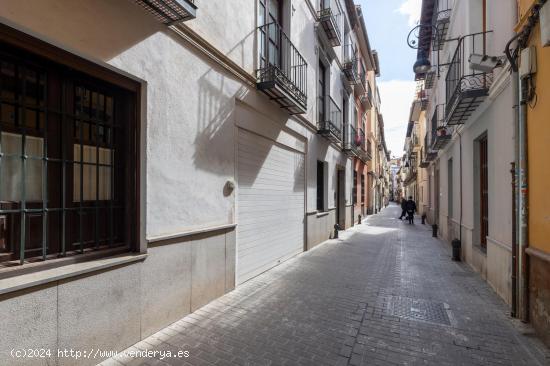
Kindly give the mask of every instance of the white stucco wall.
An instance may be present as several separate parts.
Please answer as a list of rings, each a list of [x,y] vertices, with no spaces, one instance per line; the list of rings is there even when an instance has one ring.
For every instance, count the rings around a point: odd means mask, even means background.
[[[68,0],[32,2],[11,0],[4,2],[0,14],[46,39],[53,39],[58,44],[92,58],[97,58],[146,81],[147,163],[147,196],[146,201],[148,237],[179,232],[201,227],[234,223],[234,197],[222,195],[225,181],[234,179],[234,119],[233,112],[236,98],[246,100],[257,91],[248,89],[220,68],[194,52],[170,30],[160,24],[142,8],[131,2]],[[208,1],[198,0],[199,16],[186,24],[247,71],[253,74],[256,60],[255,35],[257,10],[255,2],[240,0],[238,5],[220,0]],[[315,45],[317,41],[312,13],[305,2],[293,3],[292,17],[288,25],[292,39],[308,63],[308,111],[305,116],[313,127],[316,123],[316,88],[318,56]],[[319,158],[329,163],[329,207],[334,207],[335,165],[346,166],[351,177],[351,162],[334,146],[329,147],[325,140],[291,120],[284,121],[282,116],[276,112],[278,121],[297,131],[310,141],[309,163],[314,163]],[[341,107],[342,89],[339,69],[334,61],[330,69],[331,95]],[[308,164],[308,210],[315,206],[315,182],[314,165]],[[351,196],[351,178],[346,186],[346,197]],[[256,103],[261,97],[254,95],[249,103]]]

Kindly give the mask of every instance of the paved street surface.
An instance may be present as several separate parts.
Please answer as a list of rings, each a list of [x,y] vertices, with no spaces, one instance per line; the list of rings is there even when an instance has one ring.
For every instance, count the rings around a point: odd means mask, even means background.
[[[415,365],[548,365],[550,360],[538,342],[519,332],[508,316],[508,308],[479,276],[471,271],[467,265],[450,261],[450,245],[431,237],[431,228],[420,224],[419,219],[413,227],[397,219],[401,209],[393,205],[363,224],[341,233],[341,239],[330,241],[271,270],[133,347],[140,350],[189,351],[189,358],[170,359],[148,358],[133,359],[121,357],[107,361],[106,365]]]

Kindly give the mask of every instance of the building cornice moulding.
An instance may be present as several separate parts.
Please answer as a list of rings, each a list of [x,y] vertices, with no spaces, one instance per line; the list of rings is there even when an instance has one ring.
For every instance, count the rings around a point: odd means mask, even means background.
[[[218,65],[241,81],[250,86],[256,88],[256,80],[254,76],[249,73],[243,68],[227,57],[211,44],[183,23],[178,25],[170,26],[169,28],[200,52],[210,60]]]
[[[256,78],[240,66],[226,56],[210,43],[184,24],[180,24],[178,25],[170,26],[169,28],[180,37],[212,62],[221,67],[246,85],[256,90]],[[308,129],[316,133],[316,129],[313,129],[314,124],[310,122],[307,118],[301,115],[296,115],[294,119]]]

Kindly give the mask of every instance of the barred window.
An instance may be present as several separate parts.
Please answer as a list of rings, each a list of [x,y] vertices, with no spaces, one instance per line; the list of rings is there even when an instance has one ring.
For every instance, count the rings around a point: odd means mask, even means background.
[[[135,182],[135,165],[128,163],[130,149],[134,148],[131,137],[135,132],[134,110],[135,97],[133,93],[63,66],[55,64],[0,43],[2,47],[0,54],[0,267],[54,258],[96,250],[130,245],[129,226],[133,219],[132,204],[127,200]]]

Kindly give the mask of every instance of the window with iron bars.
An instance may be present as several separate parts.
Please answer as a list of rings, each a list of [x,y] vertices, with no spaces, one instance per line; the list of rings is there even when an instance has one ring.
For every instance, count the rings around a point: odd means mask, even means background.
[[[0,268],[37,261],[111,248],[130,247],[131,229],[135,213],[129,199],[136,183],[135,164],[128,162],[135,142],[131,137],[135,132],[135,94],[63,66],[55,64],[0,43],[0,150]]]
[[[353,195],[353,203],[356,204],[357,204],[357,177],[358,175],[356,170],[354,170],[353,181],[352,189]]]
[[[364,205],[366,201],[365,188],[365,177],[363,173],[361,176],[361,196],[362,202]]]

